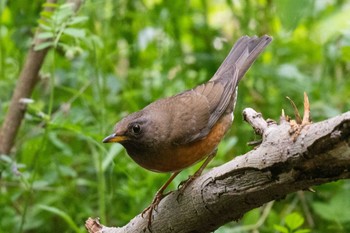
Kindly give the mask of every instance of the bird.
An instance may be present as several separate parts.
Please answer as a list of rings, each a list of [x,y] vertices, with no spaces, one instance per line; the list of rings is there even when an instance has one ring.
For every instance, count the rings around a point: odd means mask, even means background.
[[[131,158],[142,167],[153,172],[168,173],[173,173],[165,184],[158,190],[150,206],[143,211],[141,216],[148,211],[148,228],[151,224],[152,212],[166,195],[164,191],[177,175],[184,169],[204,160],[203,165],[186,181],[180,183],[182,191],[195,179],[200,176],[204,169],[216,154],[218,145],[232,125],[233,119],[233,113],[237,97],[238,84],[255,60],[272,40],[270,36],[264,35],[260,37],[254,36],[243,36],[236,42],[223,62],[211,79],[207,82],[173,96],[156,100],[141,110],[133,113],[120,120],[115,126],[112,134],[103,139],[103,143],[109,143],[114,142],[119,143],[124,147]]]

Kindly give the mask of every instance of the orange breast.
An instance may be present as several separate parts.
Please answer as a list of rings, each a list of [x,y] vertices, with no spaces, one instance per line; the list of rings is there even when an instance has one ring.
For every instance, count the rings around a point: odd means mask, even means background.
[[[156,154],[140,160],[142,158],[133,158],[140,165],[145,168],[157,172],[173,172],[181,170],[194,164],[200,161],[214,151],[228,130],[232,123],[232,118],[231,113],[222,117],[214,126],[210,132],[206,137],[202,139],[188,144],[175,146],[160,151]]]

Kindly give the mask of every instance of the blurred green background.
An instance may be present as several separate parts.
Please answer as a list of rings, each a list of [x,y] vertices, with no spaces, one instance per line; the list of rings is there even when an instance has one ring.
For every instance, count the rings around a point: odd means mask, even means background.
[[[125,224],[148,205],[156,191],[168,178],[170,174],[159,174],[146,171],[134,163],[120,145],[102,144],[102,139],[113,132],[113,125],[124,116],[142,108],[156,99],[174,94],[193,87],[208,80],[215,72],[237,39],[243,35],[271,35],[274,39],[272,43],[257,61],[240,84],[234,124],[224,141],[220,144],[218,154],[208,168],[222,164],[250,150],[246,143],[256,138],[251,127],[242,120],[241,111],[250,106],[267,117],[278,120],[282,107],[288,115],[294,115],[286,96],[292,98],[301,110],[304,90],[309,94],[313,120],[319,121],[350,110],[350,85],[349,76],[350,62],[350,2],[343,0],[314,1],[310,0],[221,0],[215,1],[197,0],[185,1],[139,0],[132,1],[122,0],[86,0],[76,15],[69,14],[67,8],[60,1],[55,14],[42,14],[45,18],[40,27],[55,39],[55,49],[50,49],[41,72],[41,79],[32,96],[34,103],[30,104],[10,157],[1,156],[0,163],[1,176],[0,197],[0,232],[84,232],[84,221],[90,216],[99,216],[103,225],[120,226]],[[350,232],[350,181],[340,181],[315,187],[316,193],[299,193],[288,195],[285,199],[249,212],[238,222],[233,222],[221,227],[217,232]],[[0,124],[3,120],[14,88],[40,17],[43,1],[16,1],[2,0],[0,6]],[[170,189],[175,189],[180,181],[185,179],[197,169],[197,165],[186,170],[174,181]]]

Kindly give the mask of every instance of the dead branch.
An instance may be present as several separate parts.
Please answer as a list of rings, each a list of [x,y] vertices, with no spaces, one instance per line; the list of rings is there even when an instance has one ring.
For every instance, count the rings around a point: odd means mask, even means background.
[[[321,122],[312,124],[308,122],[296,125],[282,116],[280,124],[270,121],[266,122],[260,114],[251,109],[245,109],[244,114],[245,119],[253,126],[254,130],[263,136],[263,141],[258,147],[241,156],[237,157],[231,161],[219,167],[214,168],[194,181],[185,191],[183,196],[177,201],[178,192],[176,190],[160,202],[157,211],[153,211],[152,232],[211,232],[228,222],[239,219],[248,211],[271,201],[283,198],[288,194],[314,186],[337,180],[350,178],[350,112],[346,113]],[[147,225],[147,220],[138,215],[125,226],[116,228],[103,226],[95,219],[89,218],[85,225],[89,232],[117,233],[136,232],[148,232]],[[308,111],[305,118],[309,118]],[[305,110],[309,107],[307,102]]]

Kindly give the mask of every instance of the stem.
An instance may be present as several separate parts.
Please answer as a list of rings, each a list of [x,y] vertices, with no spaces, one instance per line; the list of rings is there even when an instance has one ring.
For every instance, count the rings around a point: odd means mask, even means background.
[[[21,221],[19,229],[19,233],[23,232],[23,228],[25,223],[28,208],[33,198],[32,196],[33,192],[33,186],[37,172],[37,164],[41,164],[39,162],[39,157],[45,149],[45,147],[47,143],[48,127],[46,127],[40,144],[36,150],[33,157],[32,164],[32,170],[31,175],[29,179],[29,186],[27,191],[26,189],[25,198],[23,212],[21,217]]]
[[[49,48],[37,51],[34,50],[34,47],[41,43],[45,42],[45,40],[38,39],[37,36],[39,31],[38,30],[34,38],[34,43],[29,50],[28,54],[18,79],[16,85],[7,114],[6,115],[2,127],[0,131],[0,153],[5,154],[10,154],[11,149],[14,144],[16,135],[19,128],[23,119],[24,115],[26,111],[26,106],[21,103],[21,99],[26,98],[30,98],[34,88],[38,80],[38,75],[43,63]],[[46,11],[51,11],[54,9],[48,7],[43,10]],[[48,3],[55,3],[55,0],[47,0]]]

